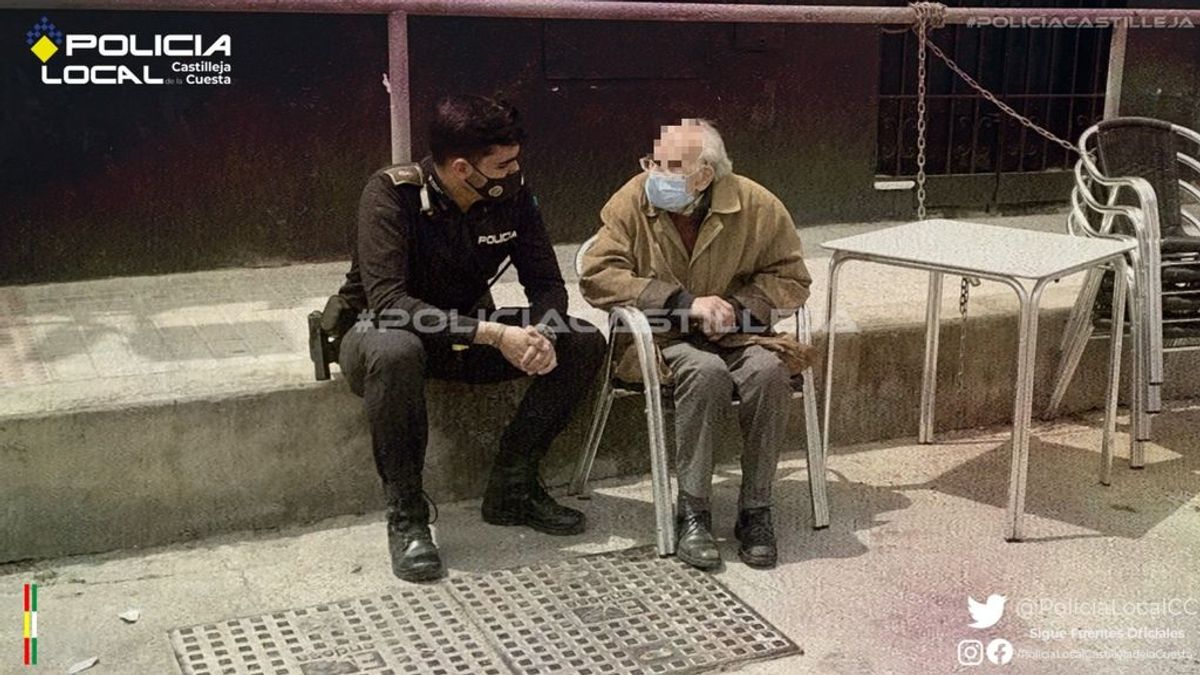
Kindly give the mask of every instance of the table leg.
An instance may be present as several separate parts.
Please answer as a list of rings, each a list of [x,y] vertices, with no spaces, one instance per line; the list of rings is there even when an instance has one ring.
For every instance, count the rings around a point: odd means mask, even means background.
[[[1013,282],[1020,301],[1020,313],[1017,372],[1014,404],[1008,511],[1009,526],[1007,540],[1020,541],[1023,537],[1022,529],[1026,488],[1032,406],[1033,380],[1035,366],[1039,299],[1043,288],[1040,281],[1030,293],[1018,282]]]
[[[830,426],[831,418],[832,393],[834,360],[834,350],[836,331],[836,308],[837,288],[841,265],[846,259],[837,253],[831,257],[827,291],[826,358],[824,384],[824,403],[822,428],[822,457],[828,458],[831,430]]]
[[[1110,357],[1106,396],[1106,401],[1102,442],[1100,482],[1104,485],[1111,485],[1112,457],[1118,400],[1123,333],[1123,325],[1125,309],[1127,265],[1123,255],[1113,260],[1114,276],[1114,284],[1111,307],[1112,335],[1110,342]],[[1131,439],[1136,435],[1131,433]]]
[[[943,274],[939,272],[930,272],[927,298],[925,359],[921,395],[919,435],[918,439],[920,444],[929,444],[934,442],[934,434],[938,357],[940,333],[940,316],[943,282]]]

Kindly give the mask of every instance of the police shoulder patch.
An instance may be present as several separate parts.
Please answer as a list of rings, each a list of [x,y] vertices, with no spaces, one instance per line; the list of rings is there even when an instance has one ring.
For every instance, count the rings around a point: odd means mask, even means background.
[[[395,187],[404,184],[419,186],[424,183],[424,177],[419,164],[413,163],[395,165],[382,170],[389,177]]]

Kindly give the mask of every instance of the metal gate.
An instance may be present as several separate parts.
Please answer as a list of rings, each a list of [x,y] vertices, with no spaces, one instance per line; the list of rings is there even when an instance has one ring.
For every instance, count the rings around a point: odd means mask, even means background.
[[[1072,140],[1102,117],[1111,27],[978,27],[955,25],[932,31],[932,40],[975,79],[1021,113],[1060,137]],[[932,175],[1010,173],[1069,169],[1073,159],[1067,151],[1017,123],[980,97],[937,59],[929,58],[927,173]],[[877,152],[877,173],[884,176],[911,176],[916,174],[916,36],[908,29],[888,27],[882,37]],[[1049,7],[1124,8],[1126,0],[949,0],[948,6]]]

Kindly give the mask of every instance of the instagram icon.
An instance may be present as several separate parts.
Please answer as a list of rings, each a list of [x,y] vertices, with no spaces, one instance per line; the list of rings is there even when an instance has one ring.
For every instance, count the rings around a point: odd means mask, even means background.
[[[981,665],[984,659],[984,645],[978,640],[970,639],[966,639],[959,642],[957,648],[957,655],[959,664],[966,666],[976,666]]]

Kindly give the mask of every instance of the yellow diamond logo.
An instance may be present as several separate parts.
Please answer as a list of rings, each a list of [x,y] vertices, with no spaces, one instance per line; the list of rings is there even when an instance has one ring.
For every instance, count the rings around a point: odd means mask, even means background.
[[[44,63],[48,61],[59,49],[51,39],[44,35],[31,47],[31,51]]]

